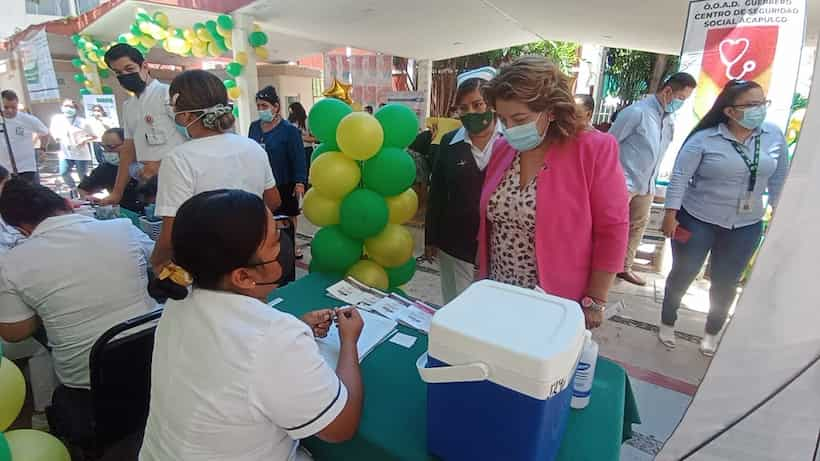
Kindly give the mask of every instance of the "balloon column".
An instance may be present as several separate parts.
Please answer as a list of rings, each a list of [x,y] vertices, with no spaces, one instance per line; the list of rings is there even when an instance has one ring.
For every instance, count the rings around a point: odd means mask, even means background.
[[[0,461],[70,461],[70,454],[60,440],[47,433],[29,429],[21,429],[4,432],[18,416],[25,399],[26,386],[23,375],[14,363],[3,357],[1,345],[0,348]]]
[[[416,174],[415,163],[405,149],[415,138],[418,128],[418,119],[413,111],[401,104],[390,104],[383,107],[373,116],[363,112],[354,112],[349,105],[338,99],[326,98],[316,103],[309,113],[309,124],[314,135],[321,141],[310,170],[311,188],[305,196],[303,209],[306,217],[314,224],[321,227],[312,241],[311,271],[349,275],[370,286],[384,290],[405,284],[414,276],[416,265],[413,253],[414,242],[411,233],[402,225],[414,216],[418,207],[418,199],[412,188]]]

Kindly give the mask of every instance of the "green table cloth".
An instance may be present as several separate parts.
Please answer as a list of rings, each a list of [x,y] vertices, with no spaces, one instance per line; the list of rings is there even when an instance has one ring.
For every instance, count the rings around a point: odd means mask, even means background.
[[[362,373],[365,390],[364,409],[358,434],[353,440],[340,444],[328,444],[314,437],[303,441],[303,445],[311,452],[317,461],[343,460],[348,461],[427,461],[436,459],[427,452],[426,427],[426,385],[421,380],[416,369],[416,359],[427,350],[427,336],[414,330],[400,326],[399,331],[419,338],[410,349],[388,342],[379,345],[362,361]],[[601,357],[597,365],[590,404],[583,410],[571,410],[567,428],[558,458],[563,461],[597,461],[618,460],[622,442],[631,437],[631,425],[640,421],[630,382],[622,367]],[[284,299],[275,308],[299,316],[310,310],[344,305],[325,295],[326,288],[339,280],[329,276],[313,273],[274,292],[271,297]]]

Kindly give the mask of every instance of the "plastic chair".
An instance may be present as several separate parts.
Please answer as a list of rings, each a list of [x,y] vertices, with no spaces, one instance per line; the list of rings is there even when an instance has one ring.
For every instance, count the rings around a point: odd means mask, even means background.
[[[81,459],[99,459],[108,448],[117,442],[144,430],[148,414],[150,397],[151,366],[155,329],[163,309],[159,309],[118,324],[108,330],[95,342],[90,354],[90,390],[66,388],[62,386],[55,392],[54,405],[50,408],[49,420],[53,434],[66,440],[74,453],[81,452]]]

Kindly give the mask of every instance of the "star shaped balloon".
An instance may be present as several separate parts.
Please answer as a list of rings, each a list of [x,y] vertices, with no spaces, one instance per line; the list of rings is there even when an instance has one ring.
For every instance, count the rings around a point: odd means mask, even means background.
[[[348,104],[352,104],[352,100],[350,94],[352,88],[352,84],[347,84],[342,82],[335,78],[334,79],[331,87],[327,89],[323,92],[323,96],[335,98],[340,100]]]

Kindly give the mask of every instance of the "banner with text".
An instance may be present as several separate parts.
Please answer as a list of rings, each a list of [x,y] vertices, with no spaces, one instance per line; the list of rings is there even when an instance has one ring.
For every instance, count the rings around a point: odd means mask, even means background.
[[[58,100],[60,96],[58,83],[52,60],[45,29],[41,29],[27,40],[21,42],[19,48],[23,67],[23,71],[27,86],[30,99],[32,103]]]
[[[742,0],[722,1],[696,0],[690,2],[679,70],[691,74],[697,79],[698,85],[693,95],[679,112],[676,118],[675,138],[661,171],[669,172],[673,165],[675,155],[691,130],[708,111],[723,88],[730,80],[752,80],[760,84],[771,101],[767,119],[785,131],[790,115],[803,45],[806,13],[804,0]]]

